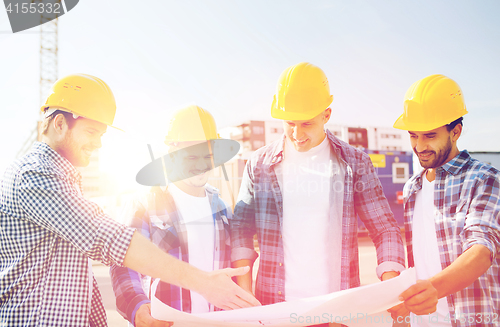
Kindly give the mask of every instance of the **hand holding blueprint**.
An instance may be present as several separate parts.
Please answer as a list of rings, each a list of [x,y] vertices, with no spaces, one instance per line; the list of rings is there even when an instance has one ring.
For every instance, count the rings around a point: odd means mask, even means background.
[[[176,327],[196,327],[200,326],[221,327],[274,326],[278,327],[293,326],[305,326],[329,322],[340,323],[350,326],[392,326],[392,320],[386,310],[400,303],[398,298],[401,293],[416,282],[416,271],[412,268],[402,272],[400,276],[386,281],[320,296],[263,306],[227,311],[222,311],[199,314],[189,314],[174,309],[164,304],[154,296],[158,280],[153,283],[151,313],[154,318],[167,321],[173,321]]]

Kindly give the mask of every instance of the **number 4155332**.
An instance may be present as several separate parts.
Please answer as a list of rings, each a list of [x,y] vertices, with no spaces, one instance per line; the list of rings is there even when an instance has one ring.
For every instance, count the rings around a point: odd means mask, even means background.
[[[61,7],[61,3],[52,3],[48,2],[46,3],[41,2],[37,3],[22,3],[21,5],[18,3],[15,4],[9,3],[6,9],[7,13],[30,13],[49,14],[53,13],[58,14],[62,14]]]

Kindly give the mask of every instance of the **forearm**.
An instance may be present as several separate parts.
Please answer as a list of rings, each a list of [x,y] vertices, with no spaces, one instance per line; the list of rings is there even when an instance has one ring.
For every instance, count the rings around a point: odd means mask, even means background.
[[[164,252],[139,233],[135,232],[133,236],[123,263],[123,265],[129,268],[151,277],[158,278],[164,282],[195,291],[200,291],[202,280],[204,280],[206,273],[186,263],[171,256]]]
[[[248,273],[248,268],[233,269],[229,268],[209,272],[205,272],[196,268],[165,253],[139,233],[135,231],[122,264],[129,268],[155,278],[160,278],[161,281],[194,291],[203,296],[207,301],[224,310],[234,309],[260,305],[260,303],[250,294],[235,284],[230,278]]]
[[[388,272],[384,272],[381,276],[381,280],[383,281],[394,278],[400,275],[400,272],[392,271],[386,271]]]
[[[120,267],[115,265],[110,268],[110,274],[112,285],[116,300],[116,306],[117,310],[122,316],[133,324],[134,324],[134,317],[135,313],[143,303],[150,303],[150,301],[142,288],[142,284],[140,274],[135,271],[125,267]]]
[[[233,267],[236,268],[244,267],[246,266],[250,267],[250,269],[248,273],[244,275],[236,277],[238,285],[245,290],[252,293],[252,264],[251,260],[247,259],[241,259],[243,260],[238,260],[233,263]]]
[[[490,252],[485,246],[477,244],[471,247],[457,258],[452,264],[431,278],[429,280],[436,289],[438,293],[438,298],[441,298],[459,291],[467,287],[488,270],[491,265]]]

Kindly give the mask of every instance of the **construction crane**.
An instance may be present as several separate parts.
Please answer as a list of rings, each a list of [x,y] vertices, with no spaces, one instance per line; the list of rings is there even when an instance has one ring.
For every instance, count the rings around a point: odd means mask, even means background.
[[[39,72],[39,104],[42,105],[51,87],[58,80],[58,18],[52,20],[53,14],[49,17],[48,15],[42,14],[40,16],[41,21],[40,30],[40,53],[39,61],[40,65]],[[35,141],[39,140],[39,126],[41,122],[39,118],[36,125],[31,131],[28,137],[15,157],[18,158],[25,154],[31,147]],[[32,0],[31,3],[39,3],[43,0]],[[61,6],[61,0],[51,0],[55,3],[59,3]]]

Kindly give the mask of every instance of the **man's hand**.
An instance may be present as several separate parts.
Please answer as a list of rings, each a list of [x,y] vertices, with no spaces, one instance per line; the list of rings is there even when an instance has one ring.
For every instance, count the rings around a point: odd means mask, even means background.
[[[199,293],[215,306],[224,310],[229,310],[241,308],[244,308],[261,305],[259,301],[252,295],[248,292],[244,290],[232,281],[230,277],[244,275],[249,271],[249,266],[238,268],[229,268],[208,272],[207,277],[205,282],[201,284]]]
[[[396,322],[401,323],[405,321],[405,317],[406,317],[410,314],[409,310],[405,307],[404,303],[401,303],[387,310],[391,315],[392,319]]]
[[[404,302],[406,309],[418,315],[424,315],[432,313],[436,311],[438,300],[438,292],[431,282],[428,280],[418,280],[416,284],[413,285],[403,292],[400,296],[400,300]]]
[[[135,315],[135,326],[138,327],[169,327],[173,325],[173,322],[162,321],[155,319],[151,316],[151,303],[147,303],[140,306]]]
[[[211,303],[219,308],[226,310],[256,306],[260,305],[256,298],[241,288],[232,281],[230,277],[244,275],[250,270],[249,266],[234,269],[230,268],[209,272],[203,271],[164,252],[139,233],[135,231],[123,262],[123,265],[145,275],[160,279],[164,282],[172,284],[197,292]]]

